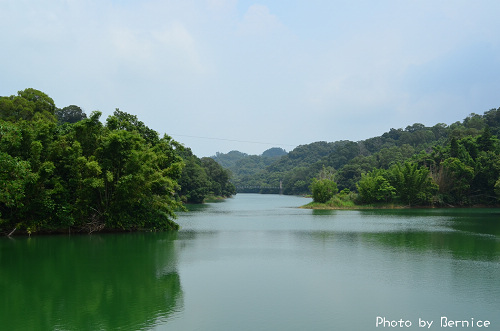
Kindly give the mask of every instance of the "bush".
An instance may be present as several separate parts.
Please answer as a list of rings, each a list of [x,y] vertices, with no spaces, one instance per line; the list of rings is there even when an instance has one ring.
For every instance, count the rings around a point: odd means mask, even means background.
[[[337,185],[333,180],[329,179],[319,179],[313,178],[313,181],[311,185],[311,189],[313,197],[314,202],[324,203],[328,201],[336,194],[338,190]]]
[[[368,173],[362,174],[362,177],[356,185],[361,199],[364,203],[387,202],[391,201],[394,198],[396,190],[389,182],[384,176],[384,170],[377,169]]]

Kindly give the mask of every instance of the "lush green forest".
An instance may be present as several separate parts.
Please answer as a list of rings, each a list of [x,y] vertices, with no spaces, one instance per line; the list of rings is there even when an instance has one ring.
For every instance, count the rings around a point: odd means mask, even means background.
[[[278,176],[275,181],[265,177],[269,175],[267,168],[287,154],[286,150],[275,147],[265,151],[262,155],[250,155],[236,151],[232,151],[226,154],[222,153],[218,153],[211,157],[219,164],[230,171],[232,175],[231,181],[236,187],[238,192],[245,193],[279,193],[279,189],[275,188],[280,186]]]
[[[316,201],[323,201],[325,196],[334,197],[338,204],[353,202],[360,204],[393,203],[408,205],[464,206],[497,204],[500,191],[500,146],[498,137],[500,133],[500,108],[487,111],[482,115],[473,113],[462,121],[458,121],[450,125],[440,123],[428,128],[419,122],[402,129],[391,129],[379,136],[361,141],[316,142],[298,147],[288,153],[270,158],[263,155],[251,156],[234,151],[226,154],[219,153],[212,158],[233,172],[233,182],[240,192],[278,193],[281,180],[284,194],[312,194]]]
[[[229,172],[210,158],[199,159],[187,148],[167,135],[161,137],[157,132],[149,128],[135,116],[116,109],[105,121],[101,123],[101,112],[96,111],[87,116],[80,107],[73,105],[59,109],[48,95],[40,91],[29,88],[11,96],[0,97],[0,232],[4,234],[46,232],[86,232],[118,230],[160,230],[179,229],[174,221],[177,211],[183,209],[183,203],[199,203],[211,195],[225,197],[235,194],[235,188],[229,181]]]

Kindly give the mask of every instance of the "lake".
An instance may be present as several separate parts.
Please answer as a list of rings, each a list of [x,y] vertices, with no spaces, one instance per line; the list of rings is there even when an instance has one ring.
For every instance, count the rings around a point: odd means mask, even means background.
[[[311,200],[294,196],[239,194],[222,202],[189,206],[189,211],[179,214],[180,231],[169,233],[138,233],[0,238],[0,327],[6,330],[271,330],[332,330],[427,329],[480,329],[500,330],[500,209],[440,209],[333,211],[298,209]]]

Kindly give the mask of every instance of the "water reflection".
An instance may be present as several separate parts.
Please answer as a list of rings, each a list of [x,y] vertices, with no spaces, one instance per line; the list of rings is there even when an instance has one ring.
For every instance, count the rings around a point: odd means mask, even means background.
[[[363,210],[357,211],[335,210],[316,210],[312,213],[316,220],[322,220],[329,223],[329,230],[318,231],[314,232],[313,236],[322,241],[326,238],[330,239],[336,236],[337,241],[348,235],[366,243],[371,243],[400,250],[419,252],[430,252],[449,255],[456,259],[465,259],[489,261],[498,261],[500,257],[500,215],[497,210],[487,209],[409,209],[389,210]],[[306,232],[307,237],[312,234]]]
[[[384,298],[387,302],[383,311],[413,317],[418,314],[427,314],[431,316],[442,314],[452,314],[459,317],[473,315],[491,319],[498,325],[498,308],[500,304],[500,277],[500,239],[494,236],[472,235],[466,232],[458,231],[432,232],[418,231],[401,232],[395,231],[360,232],[318,231],[297,231],[293,233],[296,239],[295,245],[309,251],[308,255],[321,262],[322,269],[339,282],[344,283],[351,281],[352,293],[368,300],[373,305],[384,305],[377,300]],[[382,291],[384,296],[367,296],[368,291]],[[355,290],[356,286],[364,287],[366,292]]]
[[[183,308],[183,293],[177,267],[177,254],[175,245],[176,233],[163,233],[161,234],[136,234],[45,237],[5,239],[0,240],[0,285],[1,299],[0,319],[4,330],[49,330],[54,329],[77,330],[147,329],[159,323],[163,323],[173,314]]]
[[[398,232],[376,233],[365,233],[362,235],[365,240],[375,243],[394,248],[424,252],[432,252],[435,254],[449,254],[455,259],[479,260],[488,261],[498,261],[500,252],[500,241],[493,237],[472,236],[466,232]]]
[[[194,212],[178,218],[183,228],[178,238],[183,248],[180,258],[183,282],[186,288],[186,306],[182,316],[166,325],[167,330],[195,329],[206,330],[254,330],[258,329],[295,330],[313,329],[322,330],[374,330],[375,315],[383,314],[393,318],[407,318],[412,320],[416,330],[418,317],[439,321],[439,316],[448,315],[457,318],[477,317],[490,319],[495,326],[499,325],[498,315],[500,280],[500,238],[496,210],[340,210],[309,210],[289,207],[293,204],[302,205],[300,199],[277,196],[240,195],[224,204],[211,205],[201,213]]]
[[[361,215],[369,217],[398,220],[392,223],[404,224],[411,231],[386,231],[379,233],[364,233],[363,236],[370,240],[389,246],[410,249],[418,251],[430,251],[449,254],[458,259],[466,259],[495,261],[499,259],[500,247],[500,218],[497,210],[483,209],[421,209],[419,210],[393,210],[361,211]]]
[[[317,216],[331,216],[337,214],[337,210],[330,210],[324,209],[326,210],[320,209],[315,209],[313,210],[312,211],[312,215]]]

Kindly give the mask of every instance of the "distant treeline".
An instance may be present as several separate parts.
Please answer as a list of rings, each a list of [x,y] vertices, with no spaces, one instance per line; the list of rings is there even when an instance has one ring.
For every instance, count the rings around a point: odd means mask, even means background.
[[[395,201],[408,204],[465,206],[477,204],[497,205],[500,186],[500,147],[498,137],[500,133],[500,108],[490,110],[481,115],[473,113],[462,121],[448,125],[441,123],[428,127],[418,122],[403,129],[392,129],[380,136],[360,141],[315,142],[307,145],[302,145],[287,153],[271,157],[264,155],[248,155],[235,151],[224,154],[219,153],[212,158],[232,171],[233,176],[232,180],[236,187],[252,187],[252,192],[269,193],[278,193],[277,189],[265,189],[265,187],[278,187],[281,180],[284,194],[311,194],[311,183],[325,173],[334,181],[339,191],[359,193],[358,202],[366,203]],[[238,192],[244,192],[249,190],[242,189]]]
[[[117,109],[103,124],[100,120],[101,112],[95,111],[88,117],[79,106],[72,105],[59,110],[52,99],[43,92],[29,88],[8,97],[0,97],[0,233],[71,232],[86,232],[118,230],[162,230],[177,229],[178,225],[174,221],[176,211],[181,210],[184,202],[200,203],[209,195],[226,197],[235,193],[234,187],[229,181],[229,172],[210,158],[199,159],[190,150],[166,135],[162,137],[134,116]]]

